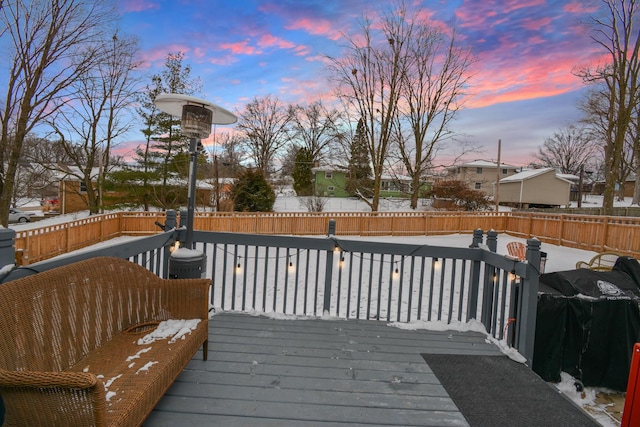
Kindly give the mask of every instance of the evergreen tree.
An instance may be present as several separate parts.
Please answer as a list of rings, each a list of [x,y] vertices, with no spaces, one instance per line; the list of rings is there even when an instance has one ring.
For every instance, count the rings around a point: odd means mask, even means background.
[[[184,170],[184,157],[188,158],[189,142],[187,137],[181,132],[180,123],[180,118],[176,118],[157,109],[154,102],[157,95],[161,93],[173,93],[191,95],[200,89],[200,79],[191,77],[191,66],[183,64],[184,53],[168,53],[165,63],[165,69],[158,74],[152,76],[152,83],[146,87],[139,98],[140,106],[137,113],[142,117],[145,126],[142,131],[145,136],[146,144],[144,148],[137,151],[138,155],[136,160],[142,170],[142,174],[144,186],[148,187],[148,180],[152,178],[160,180],[159,184],[155,183],[153,193],[154,203],[163,208],[174,208],[182,204],[178,192],[168,188],[176,184],[171,182],[171,178],[186,176]],[[144,193],[148,198],[150,189]],[[147,200],[144,206],[148,206]]]
[[[153,192],[150,185],[160,179],[157,169],[151,162],[150,151],[152,147],[152,140],[153,136],[159,133],[158,127],[161,111],[157,109],[154,103],[156,96],[161,93],[161,80],[159,75],[154,75],[151,80],[151,84],[146,85],[145,89],[137,95],[137,99],[139,106],[136,111],[143,121],[144,127],[141,131],[145,138],[145,148],[137,147],[135,160],[137,164],[136,170],[129,170],[122,174],[123,182],[137,182],[139,186],[133,186],[131,189],[135,198],[143,207],[145,211],[148,211],[153,200]]]
[[[366,138],[364,121],[360,119],[357,126],[355,134],[350,146],[350,155],[348,169],[348,177],[346,185],[346,190],[352,195],[359,194],[365,197],[371,197],[372,193],[372,174],[368,144]]]
[[[263,175],[261,169],[246,170],[238,179],[231,191],[231,197],[234,203],[234,210],[242,212],[272,212],[276,197],[275,193]]]
[[[298,196],[309,196],[313,194],[313,181],[312,177],[313,157],[312,153],[307,148],[303,147],[296,150],[295,161],[292,176],[294,181],[293,188]]]

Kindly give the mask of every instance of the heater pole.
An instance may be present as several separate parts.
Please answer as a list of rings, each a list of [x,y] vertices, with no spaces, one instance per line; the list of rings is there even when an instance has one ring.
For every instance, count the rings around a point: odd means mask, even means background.
[[[495,190],[495,211],[498,212],[499,210],[499,193],[500,171],[501,149],[501,141],[499,138],[498,143],[497,165],[497,174]]]
[[[193,249],[193,229],[194,225],[195,203],[197,168],[197,159],[198,155],[197,150],[197,138],[190,138],[190,156],[189,179],[187,212],[186,235],[185,247],[189,249]]]

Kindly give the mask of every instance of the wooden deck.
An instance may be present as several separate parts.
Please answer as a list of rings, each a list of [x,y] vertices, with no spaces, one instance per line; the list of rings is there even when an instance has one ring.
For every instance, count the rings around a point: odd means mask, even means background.
[[[368,426],[453,425],[467,425],[466,421],[422,358],[421,353],[473,354],[484,355],[500,354],[498,348],[485,342],[485,335],[469,333],[400,330],[377,321],[307,320],[293,321],[224,313],[210,319],[209,361],[202,361],[202,354],[197,354],[147,419],[145,426],[292,426],[364,425]]]

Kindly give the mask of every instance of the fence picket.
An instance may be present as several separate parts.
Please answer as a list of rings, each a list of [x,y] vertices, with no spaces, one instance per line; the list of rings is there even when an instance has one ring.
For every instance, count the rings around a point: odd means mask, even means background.
[[[320,235],[326,234],[326,224],[329,219],[336,219],[336,234],[341,235],[360,235],[364,236],[387,235],[438,235],[456,233],[472,233],[474,229],[491,230],[524,238],[536,237],[543,242],[594,251],[609,251],[640,258],[640,218],[593,216],[589,215],[512,212],[453,212],[430,211],[397,213],[389,212],[285,213],[268,213],[210,212],[196,213],[195,230],[204,230],[261,234]],[[121,236],[146,236],[162,232],[155,223],[164,221],[164,212],[117,212],[76,220],[63,224],[16,231],[15,246],[23,255],[21,265],[37,262]]]

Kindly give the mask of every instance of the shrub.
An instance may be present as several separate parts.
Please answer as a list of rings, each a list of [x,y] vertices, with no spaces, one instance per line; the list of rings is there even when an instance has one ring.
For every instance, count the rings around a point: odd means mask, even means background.
[[[438,198],[452,199],[456,206],[462,209],[469,211],[487,210],[491,204],[489,198],[482,193],[481,191],[470,189],[464,182],[455,180],[449,180],[435,183],[431,194]]]
[[[234,203],[234,210],[245,212],[269,212],[273,210],[273,206],[276,198],[275,192],[265,178],[260,170],[247,170],[241,174],[237,181],[231,190],[231,198]]]

